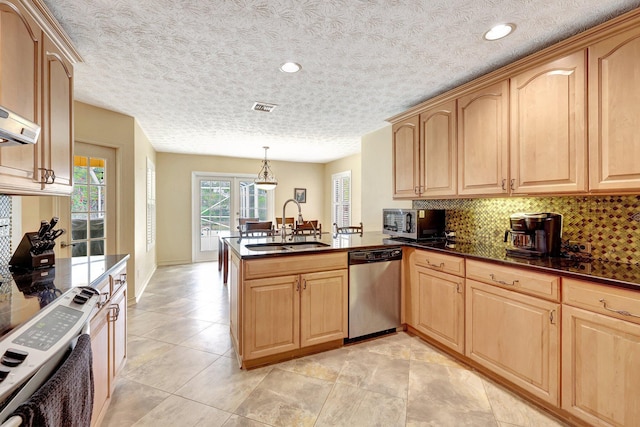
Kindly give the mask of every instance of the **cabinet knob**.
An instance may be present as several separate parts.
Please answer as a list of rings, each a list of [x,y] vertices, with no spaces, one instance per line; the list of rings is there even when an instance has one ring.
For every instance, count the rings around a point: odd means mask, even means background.
[[[37,169],[43,171],[41,175],[41,183],[44,184],[53,184],[55,181],[56,176],[54,171],[51,169],[41,168]]]

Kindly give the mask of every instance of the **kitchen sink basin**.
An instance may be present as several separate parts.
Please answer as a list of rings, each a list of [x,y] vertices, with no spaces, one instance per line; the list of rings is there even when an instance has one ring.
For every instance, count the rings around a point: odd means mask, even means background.
[[[325,243],[319,242],[286,242],[284,243],[269,243],[253,244],[249,244],[245,246],[248,249],[255,251],[291,251],[327,247],[331,245]]]

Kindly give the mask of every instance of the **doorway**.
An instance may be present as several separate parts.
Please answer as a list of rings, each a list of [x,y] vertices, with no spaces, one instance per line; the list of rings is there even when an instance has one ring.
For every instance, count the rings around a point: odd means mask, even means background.
[[[238,218],[257,218],[261,221],[273,220],[273,191],[260,190],[254,185],[254,175],[193,173],[193,180],[193,251],[193,262],[212,261],[216,259],[218,246],[218,237],[221,232],[232,233],[237,231]]]
[[[74,190],[69,198],[60,198],[66,202],[58,202],[58,208],[61,227],[68,231],[60,244],[59,257],[96,256],[114,254],[117,246],[116,235],[116,190],[117,186],[116,173],[116,149],[107,147],[77,142],[74,146],[74,167],[73,172]]]

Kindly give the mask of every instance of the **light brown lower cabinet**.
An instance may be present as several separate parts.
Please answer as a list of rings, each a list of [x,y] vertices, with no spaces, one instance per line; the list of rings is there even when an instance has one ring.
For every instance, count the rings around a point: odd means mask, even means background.
[[[560,405],[560,304],[468,279],[466,279],[466,323],[465,352],[468,357],[541,399],[556,406]]]
[[[249,280],[244,281],[244,289],[243,360],[249,360],[274,355],[313,345],[341,339],[347,336],[348,328],[348,269],[300,274]]]
[[[464,353],[464,278],[421,266],[415,264],[415,258],[410,267],[410,284],[407,290],[407,323],[420,332],[450,348],[462,354]],[[414,253],[419,254],[421,250]]]
[[[117,273],[109,276],[107,280],[96,287],[102,294],[106,295],[107,301],[96,312],[90,322],[90,333],[93,359],[94,387],[94,401],[91,425],[96,426],[100,425],[107,411],[115,385],[115,378],[124,366],[127,354],[127,302],[126,265]]]
[[[563,313],[562,408],[593,426],[640,426],[640,406],[637,401],[640,394],[640,294],[636,291],[606,286],[589,282],[563,278]]]

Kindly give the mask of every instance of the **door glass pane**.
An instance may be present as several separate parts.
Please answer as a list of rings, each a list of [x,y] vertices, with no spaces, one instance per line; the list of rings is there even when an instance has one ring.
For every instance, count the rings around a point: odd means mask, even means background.
[[[200,179],[200,241],[201,251],[211,251],[217,249],[217,236],[219,231],[229,231],[231,228],[231,180],[214,180]]]
[[[258,218],[262,221],[266,221],[268,218],[268,206],[267,191],[258,189],[253,181],[246,181],[241,180],[239,183],[240,218]]]
[[[83,256],[104,255],[106,244],[105,224],[106,220],[106,194],[107,183],[105,159],[81,156],[74,156],[74,190],[71,197],[71,222],[72,257]]]

